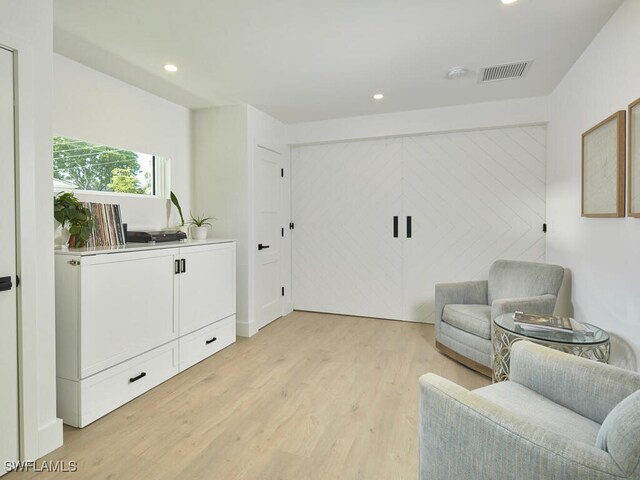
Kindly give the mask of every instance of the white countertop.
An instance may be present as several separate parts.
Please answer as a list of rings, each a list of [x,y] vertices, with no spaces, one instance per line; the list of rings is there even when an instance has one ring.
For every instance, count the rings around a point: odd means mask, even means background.
[[[91,247],[73,248],[67,248],[55,247],[55,255],[85,256],[129,252],[175,248],[203,245],[235,242],[235,239],[211,239],[203,240],[192,240],[188,239],[183,241],[148,243],[128,243],[124,245],[116,246]]]

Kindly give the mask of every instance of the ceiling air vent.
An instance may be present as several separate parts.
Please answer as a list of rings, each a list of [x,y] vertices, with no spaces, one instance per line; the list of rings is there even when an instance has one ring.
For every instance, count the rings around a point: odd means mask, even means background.
[[[524,78],[528,72],[533,60],[527,60],[529,61],[524,61],[506,64],[497,65],[481,68],[479,73],[478,82],[481,83],[491,82],[510,79],[520,78]]]

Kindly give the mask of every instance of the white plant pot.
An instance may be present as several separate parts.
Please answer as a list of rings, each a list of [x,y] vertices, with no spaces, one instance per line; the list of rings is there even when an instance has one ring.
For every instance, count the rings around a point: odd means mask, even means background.
[[[205,226],[200,227],[191,225],[193,226],[190,227],[191,239],[196,240],[205,240],[207,237],[209,227]]]
[[[63,249],[67,249],[69,247],[70,233],[68,229],[64,227],[58,222],[56,220],[55,224],[56,226],[54,236],[55,241],[54,242],[55,247]]]

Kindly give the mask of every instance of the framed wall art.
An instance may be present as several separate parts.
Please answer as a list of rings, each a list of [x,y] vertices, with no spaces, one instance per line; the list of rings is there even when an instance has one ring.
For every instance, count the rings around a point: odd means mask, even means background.
[[[625,189],[626,111],[619,111],[601,122],[582,135],[582,217],[625,217]]]
[[[628,206],[627,204],[628,215],[632,217],[640,218],[640,98],[628,106],[628,120],[629,124],[628,139],[628,153],[629,157],[628,168]]]

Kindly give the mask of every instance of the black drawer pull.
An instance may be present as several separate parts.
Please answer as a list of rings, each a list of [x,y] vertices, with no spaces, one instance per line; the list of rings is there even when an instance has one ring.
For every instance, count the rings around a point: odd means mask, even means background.
[[[406,223],[406,234],[407,238],[412,238],[412,218],[411,216],[407,216]]]
[[[398,238],[398,216],[394,216],[393,219],[393,236],[394,238]]]
[[[9,277],[4,277],[0,278],[0,291],[7,291],[11,290],[13,286],[12,281],[12,277],[8,276]]]
[[[174,273],[177,274],[175,275],[180,274],[180,260],[176,259],[174,263],[175,263],[174,268]]]
[[[133,383],[147,376],[146,372],[143,372],[138,375],[129,379],[129,383]]]
[[[208,345],[216,341],[217,339],[217,337],[214,337],[208,340],[205,341],[206,345]]]
[[[258,244],[258,250],[261,250],[270,248],[270,245],[268,245]]]
[[[181,273],[185,273],[186,271],[186,259],[181,259]]]

